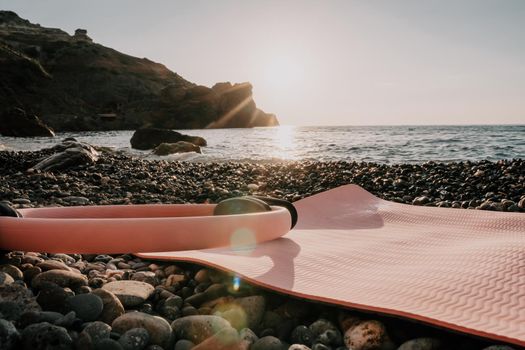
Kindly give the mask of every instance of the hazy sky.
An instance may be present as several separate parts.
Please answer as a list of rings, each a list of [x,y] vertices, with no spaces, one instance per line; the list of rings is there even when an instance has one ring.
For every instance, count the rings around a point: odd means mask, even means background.
[[[160,62],[192,82],[210,86],[219,81],[253,82],[256,103],[267,112],[276,113],[282,124],[338,125],[357,124],[454,124],[525,123],[525,0],[435,0],[289,1],[211,0],[207,1],[75,0],[0,0],[0,8],[15,11],[22,17],[45,26],[61,28],[71,33],[77,28],[85,28],[94,41],[126,53]]]

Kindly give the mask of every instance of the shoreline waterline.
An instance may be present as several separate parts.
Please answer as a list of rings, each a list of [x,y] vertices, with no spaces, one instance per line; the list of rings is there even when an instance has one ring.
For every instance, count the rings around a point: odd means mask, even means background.
[[[300,127],[286,126],[266,128],[240,129],[223,129],[179,130],[183,133],[203,137],[208,141],[208,146],[202,148],[203,155],[192,152],[161,157],[152,155],[150,151],[143,151],[131,149],[129,140],[133,134],[133,130],[93,132],[78,132],[58,133],[55,138],[16,138],[0,137],[0,143],[8,150],[24,150],[33,151],[52,146],[66,137],[73,137],[79,140],[96,146],[109,147],[114,150],[145,159],[162,159],[170,161],[211,162],[233,161],[238,162],[324,161],[362,161],[388,164],[419,163],[427,161],[449,162],[511,159],[525,157],[525,125],[484,125],[480,126],[443,126],[313,127]]]

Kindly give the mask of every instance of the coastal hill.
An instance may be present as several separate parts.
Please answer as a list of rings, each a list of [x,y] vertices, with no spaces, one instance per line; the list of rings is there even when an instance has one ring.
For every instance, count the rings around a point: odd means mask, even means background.
[[[144,126],[176,129],[271,126],[279,124],[274,114],[265,113],[256,107],[252,94],[251,83],[232,84],[228,82],[215,84],[212,88],[197,85],[186,80],[163,65],[144,58],[137,58],[93,42],[86,30],[77,29],[73,36],[57,28],[46,28],[23,19],[12,11],[0,11],[0,120],[16,119],[18,115],[25,114],[35,116],[56,131],[136,129]]]

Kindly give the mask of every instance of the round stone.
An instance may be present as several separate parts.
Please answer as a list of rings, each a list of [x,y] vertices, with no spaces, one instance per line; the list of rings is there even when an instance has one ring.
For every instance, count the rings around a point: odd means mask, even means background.
[[[70,255],[61,253],[57,253],[52,255],[52,258],[55,258],[60,260],[66,263],[72,264],[76,262],[76,260],[80,259],[81,257],[80,255],[72,254]],[[76,256],[76,258],[74,257],[72,256]]]
[[[333,346],[338,346],[343,344],[343,341],[341,333],[336,329],[328,329],[320,335],[318,337],[316,340],[321,343],[326,345]]]
[[[81,320],[77,319],[75,311],[71,311],[64,315],[58,319],[54,322],[53,323],[58,326],[66,328],[69,328],[73,326],[77,320],[81,322]]]
[[[231,326],[237,329],[241,329],[246,327],[251,328],[256,328],[260,324],[264,314],[266,306],[265,297],[258,295],[235,299],[233,302],[220,303],[213,309],[212,314],[220,316],[230,322]]]
[[[12,276],[4,272],[0,272],[0,285],[8,285],[14,283],[14,280]]]
[[[250,348],[250,350],[285,350],[286,348],[284,344],[277,338],[273,336],[265,336],[256,341]]]
[[[13,265],[10,264],[0,265],[0,271],[8,274],[15,280],[22,280],[23,278],[23,272],[17,267]]]
[[[110,337],[111,327],[107,324],[103,322],[99,321],[94,321],[96,322],[91,322],[87,324],[87,326],[83,329],[82,333],[89,335],[90,339],[94,345],[105,339],[109,339]]]
[[[66,307],[70,310],[75,312],[77,316],[85,322],[93,321],[97,320],[103,309],[103,304],[102,299],[98,296],[94,294],[90,293],[80,294],[70,297],[66,301]]]
[[[345,345],[353,350],[369,350],[383,347],[383,346],[389,342],[389,338],[386,332],[385,326],[381,322],[374,320],[360,322],[345,333],[344,339]]]
[[[361,322],[361,320],[359,317],[345,313],[341,313],[338,318],[339,322],[339,325],[343,333],[344,333],[349,329]]]
[[[236,349],[240,348],[240,341],[238,332],[234,328],[228,327],[222,329],[218,332],[212,336],[206,339],[201,343],[196,345],[192,350],[205,350],[209,349],[220,350],[225,350]]]
[[[311,350],[311,348],[303,344],[293,344],[287,349],[290,350]]]
[[[99,316],[99,319],[103,322],[110,324],[118,317],[124,314],[125,310],[122,304],[118,298],[114,294],[109,291],[100,288],[92,291],[92,294],[99,296],[101,299],[103,304],[103,308],[102,312]]]
[[[182,315],[185,317],[189,316],[198,315],[199,313],[197,309],[195,307],[191,306],[185,306],[187,307],[183,307],[182,311]]]
[[[23,256],[22,261],[24,263],[28,263],[34,265],[35,265],[45,260],[40,257],[27,252],[24,256]]]
[[[241,341],[243,341],[248,344],[248,346],[252,344],[259,339],[257,335],[252,330],[248,328],[244,328],[239,331],[239,336]]]
[[[183,300],[180,296],[175,295],[171,296],[165,299],[164,304],[164,305],[172,307],[182,308],[183,304]]]
[[[194,348],[195,346],[196,345],[192,342],[188,340],[183,339],[176,342],[174,350],[190,350]]]
[[[229,322],[221,317],[208,315],[194,315],[180,318],[172,322],[171,326],[177,339],[186,339],[191,341],[196,344],[198,344],[210,337],[222,329],[231,327]]]
[[[0,319],[0,348],[8,350],[12,350],[16,349],[16,346],[19,340],[20,336],[15,326],[10,322],[4,319]]]
[[[33,324],[25,328],[22,332],[22,349],[70,349],[72,346],[72,340],[65,328],[56,326],[46,322]]]
[[[55,270],[60,270],[71,271],[71,269],[61,261],[53,260],[47,260],[35,265],[42,269],[42,271]]]
[[[154,286],[158,285],[159,283],[158,279],[156,277],[155,273],[151,271],[140,271],[142,272],[138,272],[134,273],[131,279],[137,281],[145,282]]]
[[[235,299],[235,304],[239,306],[246,314],[246,327],[251,328],[255,328],[259,325],[262,320],[263,316],[265,312],[266,304],[265,297],[258,295],[246,297]]]
[[[202,283],[207,282],[209,281],[209,277],[208,270],[206,269],[201,269],[196,273],[194,278],[197,283]]]
[[[312,323],[309,327],[309,328],[312,333],[313,339],[316,340],[320,335],[328,330],[337,330],[337,327],[331,322],[325,319],[321,318]]]
[[[55,324],[58,321],[64,317],[61,313],[50,311],[27,311],[22,314],[18,323],[21,328],[24,328],[31,324],[46,322],[50,323],[63,327],[62,325]]]
[[[112,324],[113,331],[123,334],[127,331],[133,328],[143,328],[147,330],[150,336],[150,343],[152,344],[161,346],[167,348],[171,343],[173,331],[168,322],[163,318],[140,312],[129,312],[115,319]]]
[[[61,287],[69,287],[73,289],[78,287],[87,285],[88,281],[87,277],[81,274],[72,271],[60,270],[55,269],[43,272],[35,276],[32,280],[32,287],[38,289],[46,282],[54,283]]]
[[[294,343],[300,344],[304,344],[308,346],[311,346],[313,342],[313,334],[308,327],[304,326],[305,325],[300,325],[295,328],[292,332],[291,337],[291,341]]]
[[[160,304],[159,312],[162,316],[170,320],[174,320],[179,317],[180,317],[181,313],[181,312],[180,308],[175,304],[180,304],[177,302],[178,303],[169,302],[169,298],[165,300]]]
[[[40,285],[41,289],[36,299],[39,304],[43,310],[50,311],[64,312],[65,307],[67,298],[73,296],[72,292],[53,283],[47,282],[42,282]]]
[[[154,287],[147,283],[138,281],[126,280],[120,281],[114,281],[106,284],[101,288],[112,293],[120,300],[124,307],[129,307],[136,306],[142,303],[148,299],[154,292]]]
[[[426,196],[421,196],[416,198],[412,201],[413,206],[414,205],[422,205],[426,204],[430,202],[430,199]]]
[[[34,296],[31,290],[17,283],[13,283],[8,285],[0,285],[0,299],[4,302],[12,302],[18,305],[21,313],[29,311],[40,311],[41,309]]]
[[[404,342],[397,350],[439,350],[442,345],[441,340],[433,338],[417,338]]]
[[[25,281],[29,284],[30,284],[33,278],[42,272],[40,268],[35,266],[28,268],[23,272],[24,278]]]
[[[143,328],[132,328],[123,334],[118,341],[124,350],[141,350],[145,348],[149,342],[150,338],[149,334],[147,330]]]

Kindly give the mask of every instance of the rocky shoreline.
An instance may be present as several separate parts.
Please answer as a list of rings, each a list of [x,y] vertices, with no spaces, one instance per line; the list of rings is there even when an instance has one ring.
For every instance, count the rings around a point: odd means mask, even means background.
[[[111,256],[106,255],[48,254],[33,252],[2,252],[0,267],[0,348],[5,349],[192,349],[280,349],[305,350],[350,349],[354,350],[391,349],[465,349],[506,350],[514,348],[400,319],[359,312],[293,298],[250,285],[233,275],[194,264],[146,261],[128,254]],[[39,206],[150,203],[216,202],[230,197],[254,193],[279,197],[294,201],[343,184],[355,183],[384,199],[419,205],[525,212],[525,161],[519,159],[499,162],[429,163],[417,165],[385,165],[369,163],[345,163],[299,162],[260,164],[236,163],[191,163],[141,160],[122,154],[100,150],[100,157],[93,165],[78,165],[54,172],[26,171],[53,152],[49,149],[36,152],[0,152],[0,199],[18,207],[35,207]]]
[[[517,212],[525,212],[525,159],[477,162],[406,164],[390,165],[362,162],[316,162],[308,161],[273,163],[220,163],[176,162],[160,160],[145,160],[99,147],[100,156],[95,164],[78,165],[51,172],[27,171],[42,160],[54,154],[57,149],[48,149],[32,152],[0,151],[0,200],[23,207],[62,205],[98,204],[186,203],[217,202],[227,198],[255,193],[293,201],[349,183],[357,184],[380,198],[402,203],[418,205]]]

